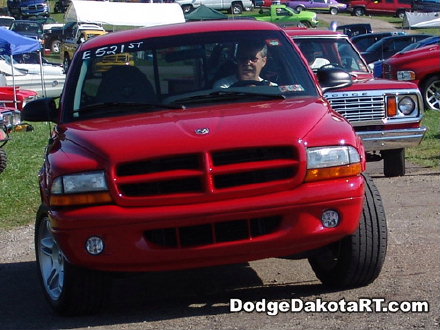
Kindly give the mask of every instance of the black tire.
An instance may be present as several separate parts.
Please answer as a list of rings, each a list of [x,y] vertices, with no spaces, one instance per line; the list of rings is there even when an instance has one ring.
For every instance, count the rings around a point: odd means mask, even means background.
[[[357,17],[365,15],[365,9],[361,7],[357,7],[353,9],[353,15],[355,16],[359,16]]]
[[[297,6],[295,9],[296,12],[299,13],[304,9],[302,6]]]
[[[333,15],[337,15],[339,11],[337,8],[330,8],[330,14]]]
[[[44,294],[51,307],[58,313],[62,315],[83,315],[96,313],[101,307],[108,291],[107,288],[110,284],[109,278],[104,273],[81,268],[70,264],[65,258],[61,250],[56,242],[50,229],[50,221],[46,212],[40,210],[36,220],[35,233],[35,246],[38,274]]]
[[[302,27],[311,28],[312,26],[310,22],[306,21],[301,21],[297,23],[297,27]]]
[[[364,175],[366,186],[364,206],[359,228],[354,234],[347,237],[336,243],[329,245],[321,252],[309,258],[309,262],[316,275],[324,285],[331,287],[342,288],[349,288],[365,286],[373,282],[380,273],[384,262],[387,248],[387,230],[386,217],[379,192],[371,178]]]
[[[60,53],[61,47],[61,41],[56,39],[52,41],[50,47],[51,53],[55,53],[56,54]]]
[[[404,19],[405,15],[405,10],[398,10],[396,13],[396,17],[401,18],[399,19]]]
[[[238,15],[242,14],[243,10],[243,8],[241,4],[242,3],[234,3],[231,5],[230,12],[230,13],[234,15]]]
[[[7,165],[7,155],[5,150],[1,148],[0,149],[0,173],[1,173],[6,169]]]
[[[63,67],[64,73],[68,74],[67,73],[71,63],[71,61],[68,55],[65,55],[63,62]]]
[[[387,177],[391,177],[404,176],[406,171],[405,160],[405,149],[400,149],[386,150],[381,152],[384,164],[384,175]]]
[[[194,8],[190,5],[182,5],[182,9],[183,13],[190,13]]]
[[[432,76],[423,83],[421,90],[422,91],[424,104],[426,109],[439,111],[440,109],[440,76]]]

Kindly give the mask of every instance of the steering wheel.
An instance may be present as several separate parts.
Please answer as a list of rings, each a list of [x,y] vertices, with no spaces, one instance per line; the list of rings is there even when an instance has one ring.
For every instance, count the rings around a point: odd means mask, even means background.
[[[329,67],[330,68],[339,68],[346,69],[343,66],[338,63],[329,63],[325,64],[318,68],[320,69]]]
[[[269,86],[270,84],[271,83],[267,80],[258,81],[256,80],[239,80],[231,85],[230,87],[236,87],[255,86]]]

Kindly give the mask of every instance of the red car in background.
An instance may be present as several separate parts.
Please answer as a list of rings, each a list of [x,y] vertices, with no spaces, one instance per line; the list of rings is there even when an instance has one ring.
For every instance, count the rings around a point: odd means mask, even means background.
[[[386,60],[383,64],[383,77],[385,78],[413,82],[417,84],[423,96],[424,103],[426,109],[436,110],[440,110],[440,45],[437,44],[416,49],[403,53],[398,53]]]
[[[20,110],[29,102],[37,98],[37,92],[30,90],[24,89],[20,89],[20,87],[15,87],[16,93],[16,99],[17,109]],[[2,86],[0,89],[0,103],[7,107],[15,108],[14,103],[14,87],[6,86]]]

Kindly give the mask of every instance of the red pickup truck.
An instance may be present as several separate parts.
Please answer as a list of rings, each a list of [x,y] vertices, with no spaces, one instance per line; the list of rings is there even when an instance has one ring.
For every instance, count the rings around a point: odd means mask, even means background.
[[[333,108],[350,121],[358,135],[362,138],[369,159],[373,161],[383,159],[385,177],[400,176],[405,175],[405,148],[416,146],[422,141],[427,129],[421,125],[424,111],[423,102],[419,89],[414,83],[374,78],[373,73],[347,36],[336,32],[325,30],[310,30],[294,28],[288,30],[288,34],[292,37],[303,53],[314,71],[318,71],[322,66],[338,67],[342,68],[351,74],[354,82],[351,86],[333,90],[324,94],[329,101]]]
[[[308,258],[318,278],[328,286],[343,288],[369,285],[379,274],[385,257],[387,242],[386,220],[380,196],[372,181],[363,172],[366,166],[362,141],[345,118],[332,110],[322,91],[351,84],[351,76],[339,68],[322,69],[317,80],[295,45],[282,29],[270,23],[238,20],[221,22],[197,22],[117,32],[93,39],[79,46],[71,65],[59,109],[53,99],[39,99],[27,105],[22,114],[27,121],[52,121],[56,123],[40,176],[41,205],[36,218],[35,246],[39,277],[47,300],[56,311],[63,314],[81,314],[95,312],[102,304],[110,282],[109,275],[114,272],[175,270],[244,262],[271,257]],[[116,65],[103,71],[101,63],[116,54],[126,54],[134,59],[128,66]],[[219,81],[231,81],[229,86],[216,87]]]
[[[417,84],[422,93],[426,109],[436,110],[440,110],[440,45],[436,44],[404,52],[398,53],[383,62],[383,74],[384,78],[393,79],[401,81],[410,81]]]
[[[36,99],[39,93],[31,90],[21,89],[19,87],[15,87],[15,100],[14,97],[14,87],[2,86],[4,87],[0,87],[0,103],[7,107],[14,108],[16,102],[17,109],[20,110],[29,102]]]

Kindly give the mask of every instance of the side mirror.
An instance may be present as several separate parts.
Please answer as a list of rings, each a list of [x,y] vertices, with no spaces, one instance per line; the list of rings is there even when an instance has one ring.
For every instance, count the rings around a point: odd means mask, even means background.
[[[58,118],[59,112],[56,105],[54,98],[41,98],[43,99],[38,99],[26,104],[24,108],[21,113],[21,121],[40,122],[44,122],[49,121],[54,122],[58,122]]]
[[[323,91],[326,92],[330,90],[335,89],[351,86],[353,82],[351,77],[349,73],[344,70],[340,68],[332,67],[323,67],[318,70],[316,74],[319,82]]]

